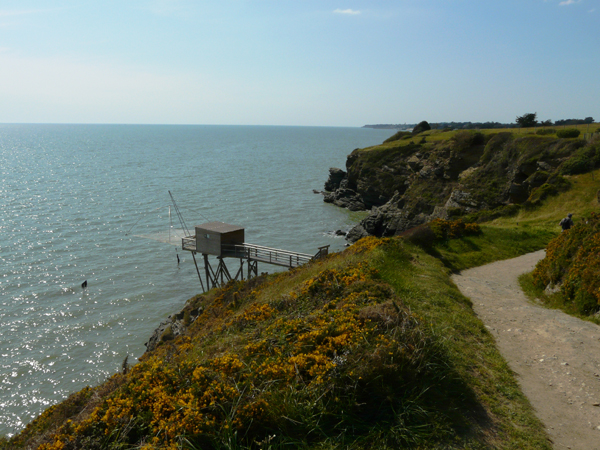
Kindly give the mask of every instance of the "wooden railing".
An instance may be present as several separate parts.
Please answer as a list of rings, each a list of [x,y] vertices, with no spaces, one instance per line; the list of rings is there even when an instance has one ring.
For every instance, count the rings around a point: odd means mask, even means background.
[[[326,256],[328,253],[329,245],[320,247],[318,252],[314,255],[278,249],[247,243],[241,244],[222,244],[221,249],[221,253],[222,257],[231,257],[240,258],[272,264],[291,268],[300,266],[312,260]],[[196,250],[196,241],[195,236],[182,237],[182,249],[195,252]]]
[[[243,258],[291,268],[300,266],[312,260],[313,255],[266,247],[252,244],[244,243],[245,244],[222,245],[222,256]]]

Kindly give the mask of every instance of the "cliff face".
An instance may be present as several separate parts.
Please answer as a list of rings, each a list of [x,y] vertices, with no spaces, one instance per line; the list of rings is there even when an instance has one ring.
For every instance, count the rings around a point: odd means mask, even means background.
[[[349,232],[347,239],[353,242],[367,235],[392,236],[436,218],[455,218],[485,210],[492,210],[509,205],[533,204],[549,194],[565,188],[569,183],[559,175],[562,164],[586,145],[585,141],[532,135],[520,136],[507,132],[488,134],[466,131],[447,133],[432,131],[366,149],[356,149],[347,157],[346,170],[330,169],[330,176],[325,186],[324,201],[353,210],[371,210],[370,214]]]

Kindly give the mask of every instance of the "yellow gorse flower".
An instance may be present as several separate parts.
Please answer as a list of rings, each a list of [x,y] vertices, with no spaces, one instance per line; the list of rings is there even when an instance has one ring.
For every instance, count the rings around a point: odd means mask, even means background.
[[[340,269],[326,269],[285,295],[292,306],[277,306],[276,301],[259,303],[260,289],[250,290],[245,305],[235,294],[242,284],[230,284],[217,295],[205,313],[194,322],[193,327],[206,326],[195,338],[182,338],[176,353],[165,349],[146,357],[127,374],[125,383],[74,427],[65,428],[55,435],[53,442],[39,448],[43,450],[60,450],[72,438],[102,434],[108,440],[134,429],[148,437],[140,448],[176,448],[182,437],[214,437],[222,433],[239,431],[249,435],[265,421],[280,420],[288,397],[307,402],[304,408],[315,407],[318,399],[324,398],[342,374],[350,385],[357,385],[368,368],[346,368],[348,359],[362,346],[368,345],[377,363],[390,364],[391,359],[412,353],[411,348],[386,335],[386,330],[361,312],[366,305],[378,305],[388,301],[386,289],[372,289],[375,272],[367,264],[360,263]],[[366,238],[360,241],[357,252],[381,246],[382,240]],[[341,405],[344,400],[338,390],[330,402]],[[239,338],[232,330],[243,332]]]

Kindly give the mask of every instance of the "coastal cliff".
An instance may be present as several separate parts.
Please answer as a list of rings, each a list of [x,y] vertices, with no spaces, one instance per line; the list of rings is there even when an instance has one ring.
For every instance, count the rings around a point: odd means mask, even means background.
[[[478,221],[513,213],[523,206],[534,206],[546,197],[568,189],[569,183],[563,176],[589,171],[598,165],[600,158],[598,137],[590,142],[580,139],[560,139],[554,135],[520,134],[506,131],[502,132],[452,131],[431,130],[415,135],[399,132],[395,140],[389,140],[378,146],[355,150],[347,157],[346,170],[332,168],[325,186],[324,201],[355,211],[370,210],[369,215],[348,232],[347,239],[352,242],[369,235],[381,237],[397,235],[409,229],[437,218]]]

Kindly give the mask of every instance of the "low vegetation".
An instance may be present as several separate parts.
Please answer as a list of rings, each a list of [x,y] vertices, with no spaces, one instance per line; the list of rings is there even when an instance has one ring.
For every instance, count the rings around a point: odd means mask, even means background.
[[[562,138],[578,138],[581,132],[577,129],[573,128],[566,128],[564,129],[558,130],[556,133],[557,137]]]
[[[99,387],[86,389],[50,409],[0,448],[79,449],[144,449],[341,448],[550,448],[542,427],[521,392],[512,373],[494,346],[493,338],[474,314],[469,302],[449,280],[449,271],[434,257],[402,239],[367,238],[342,253],[286,273],[259,277],[248,282],[235,282],[191,300],[204,307],[185,335],[166,342],[127,372],[116,374]],[[451,238],[453,227],[440,224],[440,242]]]

